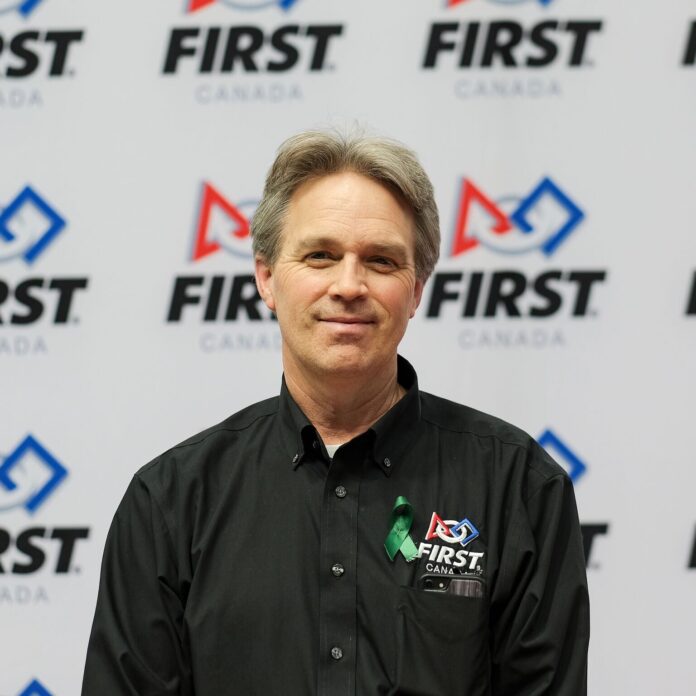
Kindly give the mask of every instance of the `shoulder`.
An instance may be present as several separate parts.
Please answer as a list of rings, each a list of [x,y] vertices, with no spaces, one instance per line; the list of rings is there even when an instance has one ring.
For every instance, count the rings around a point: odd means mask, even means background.
[[[536,441],[533,437],[518,427],[506,421],[484,412],[425,392],[421,392],[421,415],[422,419],[441,431],[444,437],[457,438],[462,441],[475,440],[479,448],[490,451],[495,460],[531,470],[540,483],[549,479],[559,477],[567,477],[566,473]]]
[[[233,438],[260,425],[262,421],[275,415],[278,409],[279,397],[274,397],[256,403],[245,408],[230,416],[223,421],[192,436],[170,449],[165,454],[204,447],[212,441],[228,438]]]
[[[421,391],[421,410],[423,419],[442,429],[474,436],[494,438],[512,445],[526,447],[531,439],[529,435],[519,428],[499,418],[467,406]]]
[[[172,474],[172,468],[179,470],[193,467],[197,469],[209,460],[218,461],[226,450],[258,436],[260,430],[270,427],[278,409],[279,397],[272,397],[249,406],[239,411],[220,422],[190,437],[164,452],[138,470],[135,475],[144,481],[155,479],[161,474]]]

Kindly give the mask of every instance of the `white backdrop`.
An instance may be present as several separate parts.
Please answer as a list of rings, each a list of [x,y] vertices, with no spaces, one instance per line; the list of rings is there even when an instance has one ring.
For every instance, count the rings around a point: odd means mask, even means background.
[[[581,521],[597,527],[588,561],[592,606],[590,694],[685,695],[696,693],[696,572],[689,568],[695,532],[693,428],[696,375],[696,315],[686,314],[696,271],[696,66],[688,46],[696,18],[694,1],[644,2],[585,0],[294,0],[159,0],[118,2],[0,0],[0,381],[4,405],[0,426],[0,695],[77,695],[96,593],[102,546],[112,514],[133,472],[156,454],[249,403],[277,392],[281,375],[278,329],[247,297],[252,266],[240,218],[251,214],[277,146],[286,136],[309,127],[361,124],[415,148],[433,179],[442,220],[442,257],[401,350],[417,367],[422,388],[511,420],[538,437],[549,430],[568,450],[544,441],[563,466],[586,469],[575,481]],[[508,295],[517,283],[520,296],[484,315],[493,283]],[[177,320],[168,321],[176,279],[188,298]],[[576,224],[548,255],[542,249],[572,218]],[[532,191],[547,177],[558,189],[535,198]],[[467,208],[460,197],[464,180],[475,199]],[[206,224],[203,191],[214,192]],[[261,36],[266,41],[256,53],[244,50]],[[217,313],[209,293],[221,293]],[[471,299],[480,280],[479,306]],[[529,316],[535,306],[548,316]]]

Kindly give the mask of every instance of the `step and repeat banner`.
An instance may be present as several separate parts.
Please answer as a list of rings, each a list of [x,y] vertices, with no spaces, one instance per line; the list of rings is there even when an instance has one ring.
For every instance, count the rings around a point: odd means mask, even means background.
[[[0,693],[4,696],[71,696],[78,693],[97,588],[101,552],[111,517],[134,471],[166,448],[252,402],[277,393],[281,378],[279,329],[255,291],[248,227],[276,148],[288,135],[312,127],[359,128],[400,139],[417,152],[434,181],[442,224],[441,258],[400,350],[417,368],[422,388],[515,422],[536,437],[574,479],[583,529],[592,604],[590,694],[696,694],[696,456],[693,441],[696,377],[696,2],[607,0],[166,0],[103,2],[80,0],[0,0],[0,380],[3,406],[0,421]]]

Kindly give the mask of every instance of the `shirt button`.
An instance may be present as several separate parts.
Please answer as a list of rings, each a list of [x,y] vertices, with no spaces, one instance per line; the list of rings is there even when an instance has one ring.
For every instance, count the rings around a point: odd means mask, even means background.
[[[292,463],[296,463],[299,461],[300,455],[297,453],[293,456]]]
[[[312,447],[315,449],[317,449],[319,448],[319,444],[317,440],[314,440],[312,443]]]
[[[332,572],[335,577],[339,577],[343,575],[345,571],[344,566],[343,568],[342,564],[337,563],[332,566],[331,570]]]
[[[343,656],[343,652],[341,648],[335,646],[331,650],[331,655],[334,660],[340,660]]]
[[[391,467],[391,461],[387,456],[383,461],[384,466],[388,468]]]
[[[335,488],[335,495],[339,498],[344,498],[347,494],[347,490],[344,486],[340,485]]]

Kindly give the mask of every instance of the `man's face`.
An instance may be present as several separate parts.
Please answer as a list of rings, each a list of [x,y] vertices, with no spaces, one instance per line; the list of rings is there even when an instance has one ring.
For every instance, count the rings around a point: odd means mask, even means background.
[[[414,257],[414,223],[411,211],[384,186],[362,175],[344,171],[307,182],[298,188],[291,199],[282,234],[279,258],[272,268],[258,258],[256,262],[257,285],[264,301],[277,315],[283,337],[283,358],[286,372],[294,369],[315,374],[378,374],[380,369],[394,364],[397,347],[420,301],[423,283],[416,279]]]

